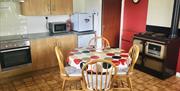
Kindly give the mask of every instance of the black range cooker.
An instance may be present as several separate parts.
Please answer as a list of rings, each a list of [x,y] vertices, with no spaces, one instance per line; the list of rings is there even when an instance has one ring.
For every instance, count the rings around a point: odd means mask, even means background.
[[[139,45],[140,49],[140,54],[139,58],[135,67],[138,69],[155,76],[160,78],[163,79],[167,78],[175,74],[176,70],[176,66],[178,58],[178,50],[180,46],[180,38],[170,38],[169,39],[168,34],[163,33],[149,32],[144,32],[146,33],[141,33],[134,35],[133,43]]]
[[[28,36],[24,35],[14,35],[10,36],[1,36],[0,39],[0,71],[4,71],[16,68],[21,66],[24,65],[31,63],[30,46],[30,42],[28,38]]]

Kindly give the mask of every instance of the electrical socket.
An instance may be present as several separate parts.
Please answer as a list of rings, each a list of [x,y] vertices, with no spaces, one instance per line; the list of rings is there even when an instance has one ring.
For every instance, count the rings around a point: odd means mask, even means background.
[[[46,15],[45,19],[48,20],[48,17]]]

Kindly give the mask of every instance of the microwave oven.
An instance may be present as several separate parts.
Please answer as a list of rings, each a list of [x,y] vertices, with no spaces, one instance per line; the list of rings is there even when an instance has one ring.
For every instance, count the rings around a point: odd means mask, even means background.
[[[89,13],[75,13],[71,15],[72,28],[74,32],[75,31],[80,32],[93,30],[93,14]]]
[[[67,27],[66,22],[50,22],[48,23],[49,31],[51,34],[55,34],[60,33],[67,32]]]

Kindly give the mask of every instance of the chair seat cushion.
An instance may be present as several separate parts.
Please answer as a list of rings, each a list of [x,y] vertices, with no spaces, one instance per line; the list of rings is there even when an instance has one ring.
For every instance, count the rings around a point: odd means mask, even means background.
[[[81,69],[78,69],[74,67],[70,66],[66,66],[65,69],[66,73],[70,76],[82,76],[81,71]]]
[[[126,68],[122,68],[118,69],[117,75],[123,75],[127,74],[128,70],[128,67],[124,67]]]

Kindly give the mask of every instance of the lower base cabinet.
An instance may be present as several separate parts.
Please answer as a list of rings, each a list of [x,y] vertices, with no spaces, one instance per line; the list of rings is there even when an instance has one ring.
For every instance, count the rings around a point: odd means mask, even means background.
[[[52,37],[39,39],[33,40],[31,42],[31,50],[32,62],[32,66],[33,70],[37,70],[53,67],[58,66],[58,62],[56,58],[55,51],[55,46],[60,46],[62,50],[62,51],[64,54],[64,58],[68,57],[67,56],[68,51],[74,49],[77,45],[77,35],[71,34],[69,35],[65,35]]]
[[[30,47],[31,53],[32,64],[24,65],[18,67],[13,69],[13,67],[11,70],[1,71],[1,68],[0,71],[0,78],[1,82],[6,81],[6,79],[4,80],[1,79],[6,78],[22,74],[33,71],[44,69],[52,67],[58,66],[58,62],[56,58],[55,51],[55,46],[60,46],[64,55],[65,60],[66,59],[68,55],[68,51],[73,49],[77,47],[77,35],[75,34],[68,34],[66,35],[56,36],[45,38],[32,39]]]

